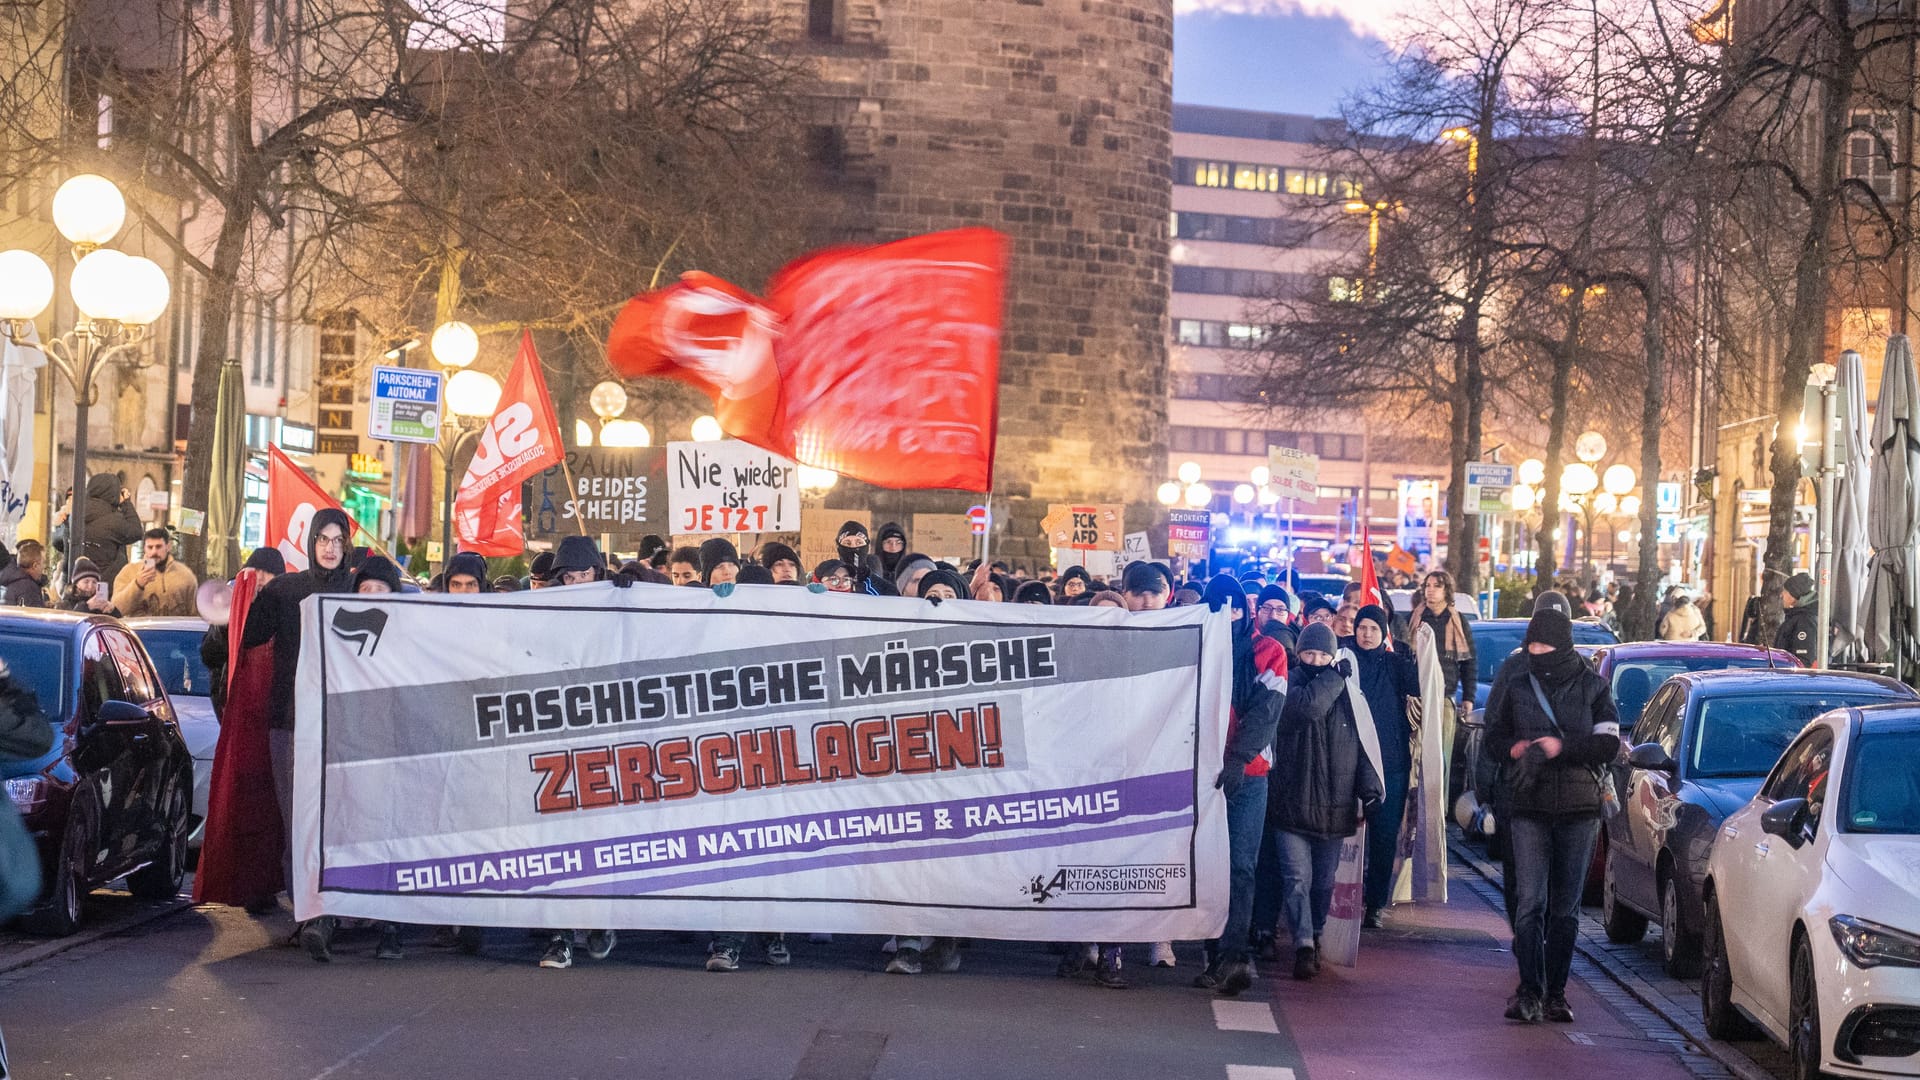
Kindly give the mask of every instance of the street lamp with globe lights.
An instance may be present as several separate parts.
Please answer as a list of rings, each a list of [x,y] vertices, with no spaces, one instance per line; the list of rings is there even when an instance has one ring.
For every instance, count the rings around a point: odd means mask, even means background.
[[[94,379],[110,363],[140,364],[136,350],[170,301],[170,284],[165,271],[149,259],[102,247],[120,233],[126,215],[125,199],[110,179],[83,173],[64,182],[53,197],[52,212],[56,227],[69,244],[76,262],[67,287],[79,315],[73,330],[44,342],[34,340],[33,323],[52,303],[56,286],[52,270],[38,254],[18,249],[0,252],[0,328],[13,345],[39,352],[69,381],[74,393],[76,421],[73,452],[73,501],[68,519],[67,565],[83,553],[85,516],[78,503],[86,491],[89,411],[95,397]]]
[[[456,490],[453,472],[454,462],[470,442],[477,442],[486,424],[496,411],[502,391],[501,384],[492,376],[468,367],[454,372],[446,386],[446,406],[453,423],[442,425],[442,452],[444,472],[444,489],[442,543],[442,564],[453,554],[452,528]]]
[[[719,441],[725,438],[725,432],[716,418],[710,415],[703,415],[693,420],[690,434],[695,442],[708,442]]]
[[[1177,480],[1169,480],[1160,485],[1157,490],[1157,499],[1163,505],[1170,507],[1177,505],[1182,501],[1183,487]]]
[[[1188,506],[1196,509],[1206,507],[1211,504],[1213,496],[1210,486],[1196,482],[1187,485],[1184,492],[1184,498]]]
[[[621,448],[643,448],[651,445],[651,433],[641,422],[622,417],[629,401],[625,388],[609,379],[596,384],[589,395],[589,406],[601,422],[599,444],[604,447]],[[588,434],[579,440],[581,445],[591,445],[590,429],[582,422],[578,428]]]

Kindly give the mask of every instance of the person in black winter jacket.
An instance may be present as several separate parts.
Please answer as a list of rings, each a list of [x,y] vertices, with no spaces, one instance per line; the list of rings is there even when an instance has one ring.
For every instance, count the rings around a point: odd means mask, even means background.
[[[1411,648],[1393,646],[1390,617],[1384,608],[1372,604],[1361,607],[1355,618],[1354,652],[1359,681],[1375,728],[1380,749],[1383,797],[1375,810],[1368,814],[1364,879],[1365,927],[1378,928],[1381,911],[1390,903],[1393,872],[1411,779],[1413,727],[1407,701],[1420,695],[1418,672]]]
[[[242,641],[243,650],[271,643],[274,668],[267,708],[271,765],[283,820],[290,828],[285,851],[293,851],[290,837],[296,676],[301,641],[300,603],[310,595],[352,592],[352,569],[349,564],[353,524],[343,511],[329,506],[314,513],[308,532],[307,570],[278,576],[259,591],[249,610]],[[301,943],[316,961],[329,961],[333,922],[329,916],[304,923],[300,930]],[[289,865],[286,880],[293,881]]]
[[[1818,621],[1815,584],[1811,576],[1805,573],[1797,573],[1787,580],[1782,597],[1785,616],[1774,638],[1774,647],[1790,652],[1806,667],[1815,667],[1817,660],[1820,628]]]
[[[1343,841],[1357,832],[1363,814],[1372,811],[1383,798],[1382,782],[1365,753],[1348,693],[1349,662],[1335,659],[1336,644],[1331,627],[1316,623],[1305,628],[1298,638],[1299,664],[1289,671],[1287,696],[1275,739],[1276,769],[1266,811],[1280,849],[1285,921],[1295,944],[1294,978],[1309,979],[1319,971],[1318,946],[1328,915]]]
[[[897,576],[902,561],[908,553],[907,536],[902,526],[895,522],[887,522],[882,524],[873,536],[874,551],[873,555],[879,575],[891,581]]]
[[[1506,1017],[1530,1023],[1544,1018],[1569,1024],[1574,1019],[1564,995],[1577,933],[1580,899],[1604,807],[1599,770],[1612,762],[1620,746],[1618,717],[1608,684],[1574,648],[1570,619],[1558,609],[1536,609],[1524,639],[1525,670],[1495,685],[1489,698],[1485,742],[1506,768],[1507,831],[1515,870],[1514,952],[1519,970],[1519,986],[1508,1005]]]
[[[127,547],[141,540],[145,529],[119,478],[110,472],[89,477],[81,511],[84,515],[81,554],[93,560],[107,582],[112,582],[121,569],[128,564]]]

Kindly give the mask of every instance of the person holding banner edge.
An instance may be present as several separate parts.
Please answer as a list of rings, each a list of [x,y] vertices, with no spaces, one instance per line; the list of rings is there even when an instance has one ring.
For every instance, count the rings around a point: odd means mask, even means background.
[[[1407,702],[1419,696],[1419,675],[1410,650],[1391,648],[1390,619],[1384,608],[1371,604],[1360,608],[1355,618],[1354,653],[1360,682],[1378,737],[1382,761],[1384,797],[1367,817],[1363,928],[1379,928],[1382,911],[1391,901],[1392,878],[1412,772],[1412,724]]]

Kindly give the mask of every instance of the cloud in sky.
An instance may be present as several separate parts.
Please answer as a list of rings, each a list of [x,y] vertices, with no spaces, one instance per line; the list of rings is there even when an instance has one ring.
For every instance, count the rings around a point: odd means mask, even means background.
[[[1390,43],[1398,39],[1404,17],[1418,0],[1175,0],[1175,15],[1190,15],[1210,13],[1233,15],[1302,15],[1339,18],[1348,23],[1357,33]]]

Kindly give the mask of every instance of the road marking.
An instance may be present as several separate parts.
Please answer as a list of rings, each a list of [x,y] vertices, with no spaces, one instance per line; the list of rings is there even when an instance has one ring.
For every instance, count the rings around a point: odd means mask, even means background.
[[[1227,1080],[1295,1080],[1294,1070],[1286,1067],[1243,1065],[1228,1064],[1226,1068]]]
[[[1220,1030],[1280,1034],[1271,1008],[1267,1003],[1226,1001],[1216,999],[1212,1003],[1216,1027]],[[1255,1076],[1254,1080],[1267,1080]]]

